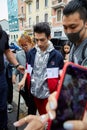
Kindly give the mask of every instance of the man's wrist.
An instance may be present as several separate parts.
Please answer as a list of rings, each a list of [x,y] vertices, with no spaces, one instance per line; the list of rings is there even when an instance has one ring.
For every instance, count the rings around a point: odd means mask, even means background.
[[[15,66],[16,70],[20,65],[19,63]]]

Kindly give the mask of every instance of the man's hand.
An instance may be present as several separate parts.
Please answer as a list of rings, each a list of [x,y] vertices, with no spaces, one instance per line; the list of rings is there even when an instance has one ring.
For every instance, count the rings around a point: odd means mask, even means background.
[[[21,126],[27,123],[27,125],[25,129],[26,130],[44,130],[45,126],[45,122],[44,124],[43,121],[41,120],[43,120],[42,116],[45,117],[48,115],[37,116],[39,115],[28,115],[30,116],[26,116],[26,117],[21,119],[13,124],[15,125],[13,126],[17,127]]]
[[[28,123],[26,124],[28,124],[25,129],[26,130],[44,130],[46,122],[48,121],[49,117],[52,119],[54,119],[56,115],[56,114],[55,110],[57,106],[57,102],[55,96],[56,96],[56,92],[52,93],[54,94],[51,94],[48,100],[47,107],[46,106],[48,114],[45,114],[40,116],[36,115],[32,115],[26,116],[27,117],[21,119],[18,121],[14,123],[14,126],[18,127],[23,125],[24,124]],[[82,121],[78,120],[68,121],[63,124],[64,129],[69,130],[87,130],[87,111],[85,111],[84,116]]]
[[[18,89],[19,91],[24,87],[25,83],[26,82],[22,79],[18,84]]]
[[[78,120],[68,121],[63,124],[64,129],[69,130],[87,130],[87,109],[84,114],[83,120]],[[56,111],[55,111],[57,107],[57,104],[58,106],[55,96],[56,98],[56,92],[52,93],[49,97],[48,102],[46,108],[47,111],[49,115],[50,119],[54,119],[56,116]]]
[[[21,65],[20,64],[17,68],[17,70],[19,70],[23,75],[25,71],[25,68]]]
[[[53,119],[51,120],[55,119],[56,115],[56,111],[55,111],[57,107],[57,102],[55,96],[56,98],[56,93],[58,92],[54,92],[49,96],[47,106],[46,104],[46,109],[49,115],[50,119]]]

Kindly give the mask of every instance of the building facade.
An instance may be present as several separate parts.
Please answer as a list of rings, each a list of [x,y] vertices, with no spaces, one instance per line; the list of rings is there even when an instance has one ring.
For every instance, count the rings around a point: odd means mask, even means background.
[[[62,13],[65,6],[68,1],[71,1],[69,0],[8,0],[8,16],[9,26],[10,38],[11,42],[13,40],[17,40],[21,34],[26,32],[31,36],[33,36],[33,25],[39,22],[48,22],[51,28],[51,37],[66,37],[63,30],[62,21]]]
[[[51,2],[52,4],[51,0],[24,0],[24,1],[26,4],[26,20],[25,27],[25,31],[28,31],[29,35],[32,35],[33,31],[32,33],[32,29],[33,25],[39,22],[44,22],[44,21],[49,23],[51,26],[51,21],[52,23],[51,18],[51,5],[52,7]]]
[[[22,0],[18,0],[18,17],[19,29],[21,33],[24,33],[24,29],[26,20],[26,3]]]
[[[67,2],[67,0],[52,0],[52,37],[66,37],[63,30],[62,21],[62,14],[64,13],[62,13],[65,6]]]

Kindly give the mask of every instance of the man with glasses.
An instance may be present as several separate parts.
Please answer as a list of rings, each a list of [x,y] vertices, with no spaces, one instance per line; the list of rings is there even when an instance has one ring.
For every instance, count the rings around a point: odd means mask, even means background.
[[[27,52],[34,47],[35,44],[33,42],[31,38],[28,34],[22,34],[18,41],[19,46],[22,48],[20,51],[16,52],[16,58],[19,63],[25,67],[23,68],[26,68],[27,58]],[[20,94],[21,94],[25,102],[27,107],[28,107],[28,114],[34,114],[32,115],[36,114],[36,109],[32,96],[28,94],[28,86],[27,79],[24,87],[21,91],[20,89]],[[20,82],[23,76],[23,74],[19,72],[16,68],[13,69],[13,73],[12,80],[15,85],[17,79],[16,78],[18,74],[19,76],[19,82]],[[22,101],[23,102],[21,99],[20,102]]]

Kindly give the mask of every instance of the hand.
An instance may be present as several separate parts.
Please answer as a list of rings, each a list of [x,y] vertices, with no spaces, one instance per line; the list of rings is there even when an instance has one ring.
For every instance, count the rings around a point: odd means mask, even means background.
[[[58,92],[54,92],[49,96],[47,106],[46,104],[46,109],[49,115],[50,119],[55,119],[56,115],[56,111],[55,111],[57,107],[57,102],[55,96],[56,98],[56,93]]]
[[[24,87],[25,83],[26,82],[22,79],[18,84],[18,89],[19,91]]]
[[[13,126],[17,127],[21,126],[27,123],[28,124],[25,129],[26,130],[44,130],[46,121],[47,121],[48,117],[48,116],[49,115],[45,114],[41,116],[36,115],[32,115],[26,116],[26,117],[21,119],[13,124],[15,125]],[[45,120],[45,121],[44,122],[44,120]]]
[[[23,75],[25,71],[25,68],[21,65],[20,64],[17,68],[17,70],[19,70]]]
[[[78,120],[70,121],[65,122],[64,125],[63,125],[66,130],[69,130],[67,129],[72,130],[87,130],[87,109],[84,114],[83,120],[82,121]]]
[[[87,109],[84,114],[83,120],[81,121],[82,120],[78,120],[68,121],[63,124],[64,129],[69,130],[87,130]],[[47,111],[49,115],[50,119],[54,119],[56,115],[55,109],[57,108],[57,102],[55,96],[56,96],[56,92],[55,92],[49,96],[48,101],[46,108]]]
[[[68,60],[64,60],[64,63],[68,62]]]

